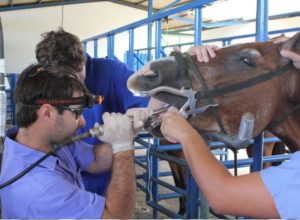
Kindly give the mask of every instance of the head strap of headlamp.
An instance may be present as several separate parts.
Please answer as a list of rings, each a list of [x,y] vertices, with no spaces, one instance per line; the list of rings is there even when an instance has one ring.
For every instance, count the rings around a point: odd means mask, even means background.
[[[103,97],[101,96],[89,95],[83,95],[85,96],[75,97],[66,98],[46,99],[38,99],[36,100],[32,103],[23,103],[23,105],[31,106],[36,105],[36,106],[40,106],[44,104],[49,104],[59,106],[81,105],[85,108],[85,107],[90,108],[95,104],[102,104],[103,100]]]

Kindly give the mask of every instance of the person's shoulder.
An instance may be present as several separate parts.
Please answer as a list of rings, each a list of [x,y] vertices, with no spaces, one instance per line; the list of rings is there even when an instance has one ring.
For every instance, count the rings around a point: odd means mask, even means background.
[[[114,68],[127,68],[126,64],[116,59],[107,58],[103,58],[105,59],[102,59],[102,62]]]

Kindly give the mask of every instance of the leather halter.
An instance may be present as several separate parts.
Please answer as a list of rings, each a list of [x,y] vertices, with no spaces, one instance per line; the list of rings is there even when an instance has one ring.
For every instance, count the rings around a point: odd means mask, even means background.
[[[293,66],[292,61],[274,71],[263,74],[244,81],[232,84],[228,86],[221,87],[209,89],[206,84],[205,80],[203,76],[197,67],[192,58],[188,53],[173,52],[171,55],[175,55],[174,56],[178,65],[185,65],[186,73],[189,76],[190,82],[194,79],[198,81],[202,85],[203,89],[202,91],[194,91],[192,87],[192,82],[190,85],[191,89],[194,93],[194,94],[195,105],[198,100],[208,100],[208,106],[218,106],[218,104],[215,104],[212,98],[220,96],[234,92],[251,87],[272,79],[285,73]],[[288,115],[292,113],[300,108],[300,103],[292,110],[280,117],[272,123],[271,122],[272,126],[276,125],[286,119]],[[217,122],[222,132],[226,134],[219,112],[216,108],[212,108],[213,112]],[[190,102],[190,110],[197,109],[194,105],[192,107]],[[194,118],[197,114],[195,111],[193,115]]]

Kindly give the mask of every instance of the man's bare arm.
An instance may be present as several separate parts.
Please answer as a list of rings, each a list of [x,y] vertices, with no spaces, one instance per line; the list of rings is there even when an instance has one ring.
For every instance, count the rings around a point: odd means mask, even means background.
[[[106,143],[102,143],[94,146],[94,150],[95,158],[92,163],[88,168],[87,170],[89,173],[98,174],[111,170],[112,166],[113,155],[112,152],[112,147],[110,144]]]
[[[106,196],[106,201],[105,208],[103,213],[102,218],[116,219],[130,219],[134,217],[134,203],[136,187],[135,180],[135,174],[134,163],[133,159],[134,155],[133,150],[129,150],[127,151],[123,151],[115,154],[113,160],[113,165],[111,182],[110,182]]]

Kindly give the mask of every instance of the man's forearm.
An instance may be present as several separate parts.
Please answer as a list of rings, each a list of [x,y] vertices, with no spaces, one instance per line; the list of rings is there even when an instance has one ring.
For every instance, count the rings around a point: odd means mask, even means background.
[[[89,172],[95,174],[100,174],[100,173],[108,171],[112,169],[112,148],[110,144],[105,143],[101,143],[94,146],[94,150],[95,158],[91,165],[90,166],[87,170]]]
[[[125,151],[114,154],[113,163],[112,173],[112,177],[110,182],[106,196],[106,204],[104,213],[102,217],[105,218],[133,218],[134,212],[134,201],[136,188],[135,177],[135,171],[133,158],[134,154],[133,150],[128,150],[130,151]]]

